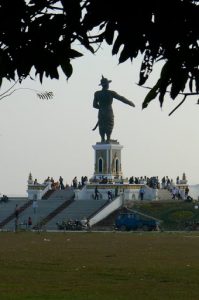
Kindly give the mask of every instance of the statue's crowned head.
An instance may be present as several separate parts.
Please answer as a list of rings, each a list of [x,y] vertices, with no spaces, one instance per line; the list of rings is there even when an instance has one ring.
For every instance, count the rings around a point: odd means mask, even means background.
[[[102,78],[99,85],[103,86],[107,85],[111,82],[113,81],[109,80],[102,75]]]

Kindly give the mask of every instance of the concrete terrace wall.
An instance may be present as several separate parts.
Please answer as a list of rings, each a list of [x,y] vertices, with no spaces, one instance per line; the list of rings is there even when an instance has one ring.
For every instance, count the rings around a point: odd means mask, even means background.
[[[139,191],[141,187],[144,187],[145,192],[144,199],[149,200],[156,200],[157,198],[157,189],[153,189],[148,187],[148,186],[141,184],[92,184],[88,184],[81,190],[75,190],[75,199],[78,200],[93,199],[94,197],[94,191],[96,186],[97,186],[99,193],[99,198],[101,199],[108,200],[108,196],[107,192],[112,190],[112,194],[115,195],[117,188],[117,191],[118,195],[123,194],[124,194],[124,200],[139,200]]]

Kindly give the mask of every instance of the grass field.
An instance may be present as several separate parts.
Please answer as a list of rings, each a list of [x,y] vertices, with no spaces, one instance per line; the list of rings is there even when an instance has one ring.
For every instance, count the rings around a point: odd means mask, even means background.
[[[199,290],[199,233],[176,233],[154,232],[141,233],[137,232],[125,232],[97,233],[93,232],[63,233],[44,233],[24,232],[12,233],[0,232],[0,300],[34,300],[59,300],[63,299],[78,300],[97,300],[152,299],[189,300],[198,298]]]

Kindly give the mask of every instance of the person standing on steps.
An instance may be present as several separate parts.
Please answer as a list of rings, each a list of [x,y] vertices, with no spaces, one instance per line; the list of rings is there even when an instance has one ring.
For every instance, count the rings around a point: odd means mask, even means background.
[[[14,212],[15,216],[15,221],[14,222],[15,228],[15,232],[19,231],[18,230],[18,223],[19,213],[19,209],[18,204],[16,204]]]
[[[145,191],[143,187],[141,187],[139,192],[140,200],[143,200],[144,198]]]
[[[95,190],[94,199],[97,200],[99,199],[99,192],[97,187],[96,185]]]
[[[59,179],[60,187],[61,190],[65,189],[63,182],[63,179],[60,175]]]
[[[30,230],[32,226],[32,219],[29,215],[28,222],[28,229]]]
[[[18,220],[19,214],[19,209],[18,204],[16,204],[15,209],[15,216],[16,220]]]

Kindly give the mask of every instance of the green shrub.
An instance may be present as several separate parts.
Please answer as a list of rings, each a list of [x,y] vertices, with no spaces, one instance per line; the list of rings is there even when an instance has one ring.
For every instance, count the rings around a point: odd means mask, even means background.
[[[194,214],[192,211],[184,210],[177,210],[179,211],[175,211],[169,214],[168,217],[169,220],[172,221],[179,223],[180,223],[191,220],[193,218]]]

